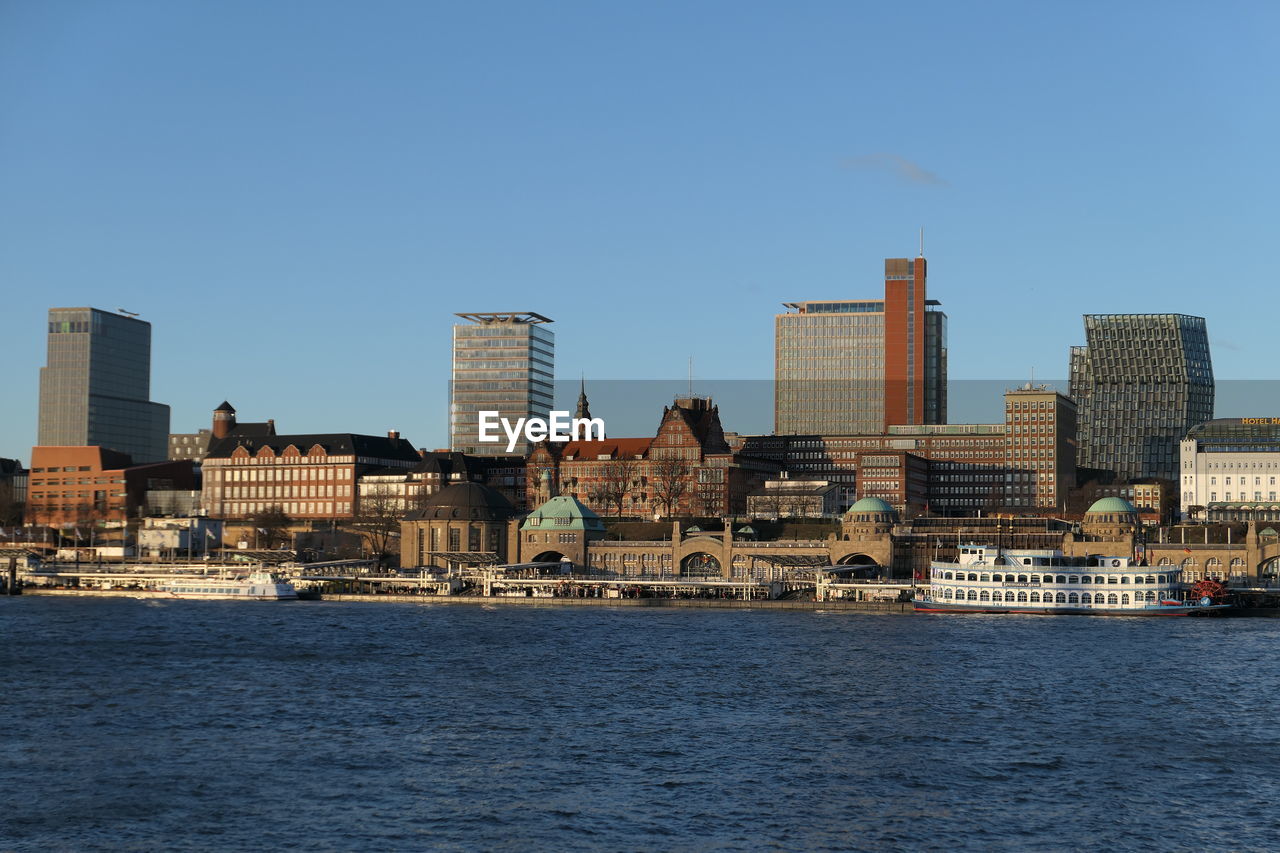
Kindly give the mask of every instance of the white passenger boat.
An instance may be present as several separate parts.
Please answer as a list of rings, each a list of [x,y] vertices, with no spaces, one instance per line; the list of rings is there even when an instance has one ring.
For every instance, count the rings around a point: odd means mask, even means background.
[[[158,588],[173,598],[232,600],[289,600],[298,598],[296,589],[289,583],[267,572],[254,572],[246,577],[230,579],[224,578],[194,577],[164,582]]]
[[[1230,605],[1218,603],[1222,587],[1214,582],[1201,582],[1188,594],[1177,566],[1138,566],[1126,557],[1103,556],[1069,557],[1056,550],[1006,550],[991,546],[965,545],[960,547],[958,562],[931,562],[929,590],[919,590],[912,602],[916,612],[955,612],[1120,615],[1189,615],[1210,613],[1228,609]]]

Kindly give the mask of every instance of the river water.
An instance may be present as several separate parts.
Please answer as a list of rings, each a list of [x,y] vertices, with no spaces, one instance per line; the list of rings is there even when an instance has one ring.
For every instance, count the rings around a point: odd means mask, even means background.
[[[268,603],[26,597],[0,600],[0,710],[0,850],[178,849],[471,850],[1276,850],[1280,842],[1280,620],[1048,617],[294,602]]]

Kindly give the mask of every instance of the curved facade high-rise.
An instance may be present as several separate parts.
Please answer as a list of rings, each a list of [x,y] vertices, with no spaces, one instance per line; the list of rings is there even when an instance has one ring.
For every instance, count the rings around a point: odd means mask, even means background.
[[[1213,418],[1215,387],[1205,318],[1179,314],[1085,314],[1086,345],[1070,348],[1070,394],[1078,404],[1078,466],[1110,472],[1123,479],[1143,477],[1178,478],[1179,442],[1192,426]]]

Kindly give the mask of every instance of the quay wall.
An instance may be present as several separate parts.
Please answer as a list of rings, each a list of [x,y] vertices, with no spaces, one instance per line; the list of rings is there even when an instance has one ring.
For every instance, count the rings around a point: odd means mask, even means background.
[[[392,601],[452,605],[482,605],[550,607],[643,607],[784,610],[838,610],[892,613],[914,612],[910,602],[878,602],[778,600],[688,599],[654,598],[623,599],[603,598],[540,598],[518,597],[448,596],[423,596],[383,594],[325,594],[322,599],[328,601]]]
[[[327,594],[322,596],[323,601],[388,602],[451,605],[481,605],[539,607],[636,607],[777,610],[834,610],[891,613],[913,613],[911,603],[834,601],[826,602],[779,600],[686,599],[645,598],[635,599],[587,598],[548,598],[408,595],[396,594]],[[166,593],[147,590],[128,590],[48,589],[32,587],[23,590],[23,595],[86,597],[172,598]]]

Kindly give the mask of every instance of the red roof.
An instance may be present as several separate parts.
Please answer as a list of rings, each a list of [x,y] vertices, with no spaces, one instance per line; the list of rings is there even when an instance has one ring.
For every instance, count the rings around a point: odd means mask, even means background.
[[[571,441],[564,444],[561,454],[561,459],[568,460],[572,457],[573,461],[596,460],[602,455],[612,459],[633,459],[638,456],[646,457],[653,439],[649,438],[623,438],[585,441]]]

